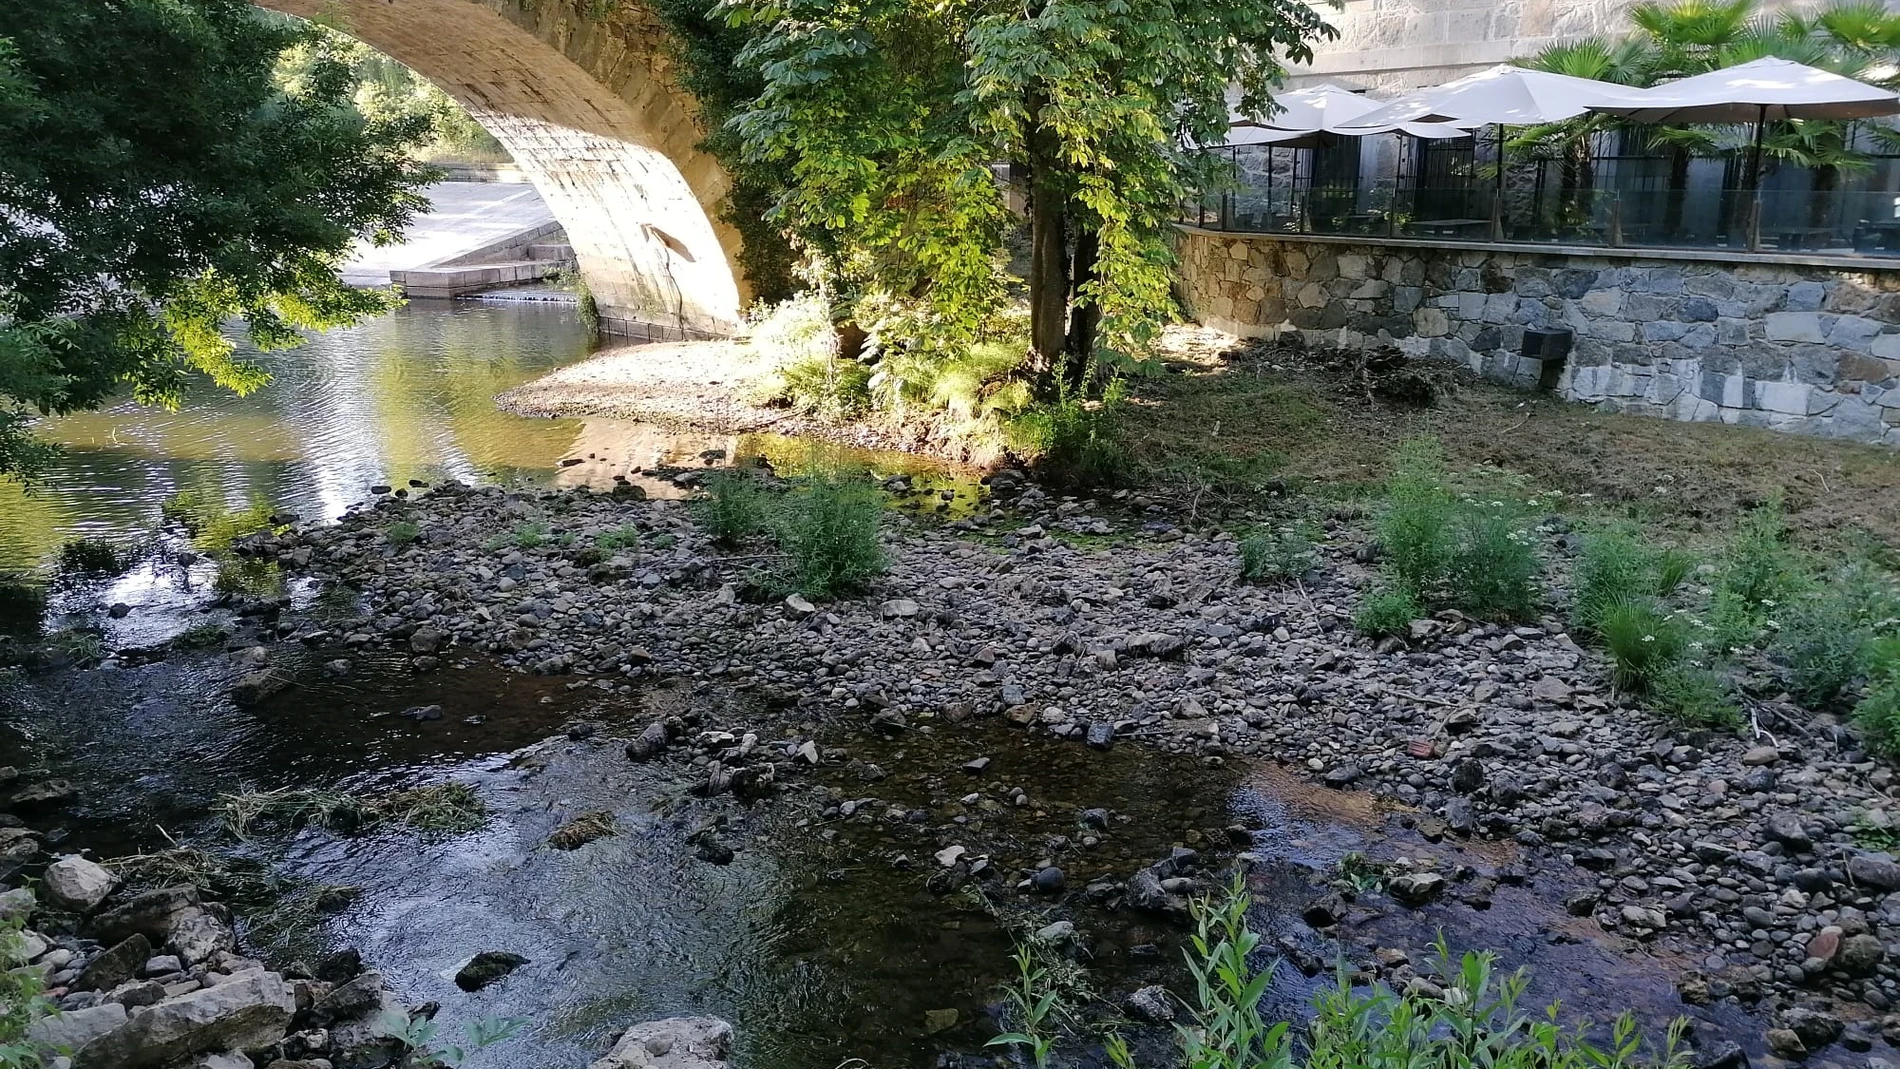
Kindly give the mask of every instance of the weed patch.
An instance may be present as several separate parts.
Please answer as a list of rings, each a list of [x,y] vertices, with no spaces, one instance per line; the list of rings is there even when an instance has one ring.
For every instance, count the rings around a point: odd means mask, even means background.
[[[792,582],[801,593],[825,599],[860,592],[887,567],[886,557],[879,540],[883,507],[875,488],[865,481],[834,469],[822,469],[799,480],[785,499],[777,526],[778,541],[789,557]]]
[[[1280,530],[1261,528],[1250,533],[1239,542],[1241,579],[1253,583],[1272,583],[1289,581],[1303,577],[1317,565],[1318,557],[1310,528],[1302,526]]]
[[[768,528],[773,496],[759,478],[745,472],[722,470],[710,473],[703,483],[705,495],[694,502],[694,513],[716,543],[731,548]]]

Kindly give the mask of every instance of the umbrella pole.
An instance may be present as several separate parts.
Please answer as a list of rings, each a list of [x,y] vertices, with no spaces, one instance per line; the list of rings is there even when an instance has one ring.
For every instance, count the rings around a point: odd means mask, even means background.
[[[1762,105],[1759,110],[1749,167],[1752,196],[1748,229],[1747,248],[1751,252],[1760,250],[1762,215],[1762,202],[1760,166],[1765,125],[1766,105]]]

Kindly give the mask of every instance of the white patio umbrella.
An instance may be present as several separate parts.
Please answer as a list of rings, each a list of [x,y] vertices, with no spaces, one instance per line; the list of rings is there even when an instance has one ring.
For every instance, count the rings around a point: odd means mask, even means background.
[[[1497,194],[1493,199],[1492,237],[1503,236],[1504,127],[1558,122],[1584,114],[1593,105],[1627,101],[1630,89],[1609,83],[1502,64],[1441,85],[1414,90],[1347,123],[1340,131],[1345,133],[1402,123],[1438,123],[1460,128],[1467,134],[1479,126],[1497,127]]]
[[[1261,120],[1239,119],[1233,123],[1234,128],[1361,136],[1393,132],[1399,132],[1422,138],[1464,137],[1464,130],[1444,124],[1397,122],[1361,128],[1355,124],[1363,115],[1383,108],[1381,102],[1330,83],[1326,83],[1275,96],[1274,101],[1281,108]],[[1252,140],[1236,142],[1230,137],[1228,144],[1289,144],[1285,141]]]
[[[1483,126],[1535,125],[1565,120],[1583,114],[1593,106],[1626,102],[1633,90],[1622,86],[1504,64],[1437,86],[1415,90],[1360,115],[1340,127],[1340,132],[1353,133],[1361,128],[1412,122],[1442,123],[1468,129]]]
[[[1768,57],[1636,91],[1628,101],[1591,105],[1593,110],[1644,123],[1753,123],[1755,127],[1748,170],[1750,185],[1754,192],[1754,215],[1749,234],[1751,248],[1759,245],[1761,154],[1766,122],[1790,120],[1844,120],[1900,114],[1900,93],[1785,59]]]
[[[1758,186],[1762,132],[1767,122],[1796,119],[1841,120],[1900,114],[1900,93],[1774,56],[1635,91],[1628,101],[1593,104],[1590,109],[1644,123],[1752,123],[1756,126],[1749,177]]]

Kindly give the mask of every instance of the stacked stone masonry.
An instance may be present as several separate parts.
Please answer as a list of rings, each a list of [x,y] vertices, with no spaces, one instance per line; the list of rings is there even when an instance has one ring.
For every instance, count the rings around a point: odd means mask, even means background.
[[[1900,446],[1900,271],[1860,271],[1780,263],[1730,263],[1523,250],[1380,246],[1186,230],[1181,237],[1179,295],[1188,312],[1205,325],[1250,338],[1296,333],[1309,343],[1353,347],[1391,345],[1416,356],[1455,361],[1496,382],[1533,386],[1542,364],[1519,356],[1526,327],[1569,327],[1576,339],[1557,390],[1565,398],[1621,411],[1759,427]]]

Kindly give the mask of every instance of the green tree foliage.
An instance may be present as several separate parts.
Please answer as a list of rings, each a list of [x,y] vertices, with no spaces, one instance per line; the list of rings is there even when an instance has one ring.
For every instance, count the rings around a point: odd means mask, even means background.
[[[1006,198],[991,165],[1003,162],[1026,181],[1030,208],[1030,340],[1052,387],[1059,368],[1077,382],[1090,358],[1127,359],[1140,354],[1171,310],[1168,223],[1194,166],[1181,146],[1217,143],[1229,128],[1229,87],[1238,87],[1242,111],[1263,114],[1282,61],[1307,58],[1311,39],[1331,32],[1313,9],[1290,0],[1114,0],[1044,0],[1027,6],[983,0],[725,0],[722,10],[746,39],[737,63],[759,77],[759,92],[736,108],[730,125],[747,163],[777,167],[786,178],[772,210],[877,346],[965,351],[1001,303],[1012,282],[1005,269]]]
[[[261,19],[245,0],[39,0],[0,6],[0,390],[0,472],[17,471],[37,458],[24,428],[31,415],[94,407],[123,389],[144,403],[177,404],[188,377],[199,374],[236,391],[255,389],[267,376],[236,357],[222,324],[240,316],[252,341],[265,350],[298,344],[299,330],[352,323],[389,307],[389,294],[349,289],[338,277],[338,264],[357,239],[390,242],[424,202],[418,191],[430,174],[407,151],[426,132],[417,121],[368,119],[353,106],[351,68],[334,57],[318,55],[294,92],[273,83],[274,67],[287,48],[313,42],[311,31]]]
[[[436,161],[505,162],[511,159],[505,148],[447,93],[406,66],[322,23],[304,24],[290,17],[260,10],[259,15],[268,20],[279,20],[294,29],[308,28],[305,39],[285,51],[277,63],[275,78],[280,88],[299,95],[306,92],[313,78],[324,76],[327,65],[342,62],[349,67],[352,84],[349,96],[360,114],[370,121],[386,124],[402,123],[427,130],[411,149],[418,158]]]

